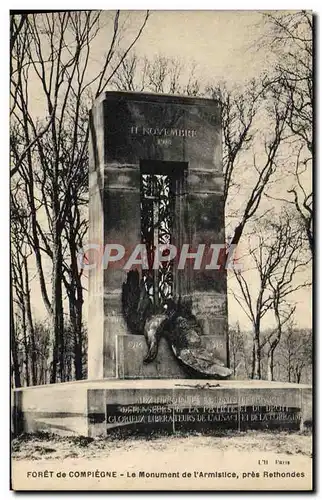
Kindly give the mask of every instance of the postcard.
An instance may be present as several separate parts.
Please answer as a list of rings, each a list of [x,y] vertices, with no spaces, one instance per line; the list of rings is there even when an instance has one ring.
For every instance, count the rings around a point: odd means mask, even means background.
[[[183,491],[271,490],[313,491],[312,440],[312,376],[313,372],[312,305],[313,217],[312,192],[313,135],[313,14],[309,11],[135,11],[10,11],[10,157],[11,319],[12,489],[16,491],[56,490]]]

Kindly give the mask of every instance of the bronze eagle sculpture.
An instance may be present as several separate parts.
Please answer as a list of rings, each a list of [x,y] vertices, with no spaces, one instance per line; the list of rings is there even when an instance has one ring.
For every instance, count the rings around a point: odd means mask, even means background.
[[[232,373],[218,357],[215,349],[204,348],[202,341],[202,326],[192,311],[192,305],[186,302],[182,303],[180,299],[176,302],[172,299],[168,299],[160,310],[156,310],[150,300],[143,281],[137,270],[131,271],[127,274],[127,278],[122,287],[122,312],[128,327],[131,333],[145,336],[148,350],[143,363],[151,363],[157,357],[159,341],[162,336],[166,338],[175,357],[189,375],[199,378],[211,378],[224,379],[229,377]]]

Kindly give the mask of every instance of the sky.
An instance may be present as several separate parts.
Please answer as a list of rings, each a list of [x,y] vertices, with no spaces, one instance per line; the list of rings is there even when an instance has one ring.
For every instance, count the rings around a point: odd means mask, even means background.
[[[137,52],[141,52],[151,56],[159,52],[163,54],[178,58],[189,63],[193,59],[197,64],[199,76],[206,80],[224,80],[241,81],[246,77],[250,77],[256,74],[263,63],[259,58],[254,58],[249,48],[256,38],[258,31],[257,24],[261,22],[261,14],[257,12],[237,11],[232,12],[218,11],[173,11],[159,12],[153,11],[143,34],[136,47]]]
[[[263,30],[263,17],[261,12],[255,11],[150,11],[150,16],[142,34],[135,46],[135,52],[139,55],[151,58],[157,54],[178,59],[189,66],[193,60],[197,64],[196,72],[198,79],[204,82],[226,80],[233,82],[239,82],[254,77],[268,65],[268,54],[264,59],[263,54],[257,53],[256,48],[259,37]],[[123,41],[124,45],[134,37],[145,15],[145,11],[124,11],[121,16],[121,21],[126,23],[126,31]],[[96,39],[95,57],[92,61],[98,61],[107,46],[106,33]],[[112,11],[105,11],[106,26],[109,26],[113,15]]]
[[[185,68],[195,64],[195,75],[202,85],[206,85],[211,82],[217,83],[224,80],[232,84],[241,83],[258,75],[267,65],[269,54],[259,53],[256,49],[256,44],[263,30],[263,15],[257,11],[150,11],[149,19],[133,50],[139,56],[150,59],[157,55],[178,59]],[[99,68],[110,45],[115,11],[104,11],[102,29],[93,41],[89,62],[89,66],[93,73]],[[146,11],[121,11],[120,26],[124,26],[121,43],[122,47],[127,47],[135,37],[145,17]],[[43,99],[40,85],[36,80],[33,86],[33,93],[31,105],[36,115],[42,115],[45,103]]]
[[[135,52],[142,57],[152,58],[157,54],[178,59],[185,67],[194,62],[196,66],[195,73],[196,78],[204,85],[211,82],[215,84],[223,80],[228,81],[231,85],[238,84],[257,76],[263,71],[269,67],[272,56],[269,51],[258,50],[260,37],[264,29],[262,13],[257,11],[151,11],[147,24],[140,38],[135,47]],[[298,305],[296,319],[298,326],[303,327],[311,326],[311,291],[307,289],[299,291],[294,298]],[[109,28],[113,13],[107,10],[104,14],[107,29],[103,30],[95,42],[94,51],[90,61],[94,68],[98,65],[109,44]],[[122,44],[126,45],[135,36],[137,28],[143,20],[145,13],[141,11],[122,12],[121,21],[127,27]],[[229,319],[230,323],[240,322],[242,328],[251,328],[244,313],[233,299],[229,296]],[[36,280],[32,287],[34,299],[34,309],[39,315],[43,315],[43,307]],[[42,102],[38,100],[35,86],[34,105],[35,112],[41,114]],[[271,319],[269,315],[262,325],[269,326]]]

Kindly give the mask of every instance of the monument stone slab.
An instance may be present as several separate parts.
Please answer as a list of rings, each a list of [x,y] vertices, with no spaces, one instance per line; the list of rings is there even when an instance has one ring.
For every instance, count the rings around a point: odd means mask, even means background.
[[[62,435],[84,435],[90,437],[105,437],[113,433],[117,435],[192,432],[216,434],[231,430],[243,432],[249,430],[280,430],[297,431],[312,423],[312,392],[309,385],[259,381],[212,381],[208,382],[190,379],[154,379],[116,380],[83,381],[16,389],[15,394],[14,428],[16,432],[29,432],[45,431]]]
[[[127,276],[126,262],[134,248],[142,242],[142,175],[167,177],[174,190],[171,242],[179,248],[185,243],[189,243],[193,252],[199,244],[223,244],[225,240],[220,106],[215,100],[123,92],[106,92],[99,97],[90,114],[89,243],[97,246],[93,250],[96,264],[89,271],[88,376],[89,380],[16,389],[14,393],[13,423],[14,433],[46,431],[64,435],[107,436],[113,432],[121,433],[190,432],[215,433],[228,430],[269,429],[297,430],[312,422],[312,387],[304,385],[262,381],[208,380],[193,380],[183,361],[194,359],[193,342],[187,342],[188,334],[196,340],[196,331],[189,331],[180,347],[180,359],[178,343],[161,338],[157,355],[151,363],[143,363],[148,348],[144,335],[130,333],[122,302],[122,288]],[[191,311],[199,320],[198,352],[206,366],[213,355],[219,368],[227,367],[227,297],[226,272],[203,267],[195,269],[191,258],[182,270],[174,260],[171,287],[173,296],[191,301]],[[104,266],[105,247],[110,244],[124,245],[125,253],[113,266]],[[153,207],[155,197],[152,191],[149,198]]]
[[[142,174],[169,171],[174,178],[182,171],[181,188],[176,191],[174,213],[175,223],[171,242],[181,248],[183,243],[189,243],[194,250],[200,244],[225,244],[224,224],[223,185],[220,106],[217,101],[210,99],[188,98],[178,96],[120,92],[105,92],[96,102],[91,112],[90,169],[91,184],[90,209],[90,242],[100,241],[104,245],[111,243],[125,245],[126,253],[123,260],[104,270],[99,265],[89,271],[89,314],[88,367],[89,379],[123,376],[136,378],[153,372],[163,378],[176,378],[184,376],[181,367],[172,362],[172,356],[167,346],[162,346],[162,352],[167,351],[168,363],[159,371],[156,359],[154,370],[146,370],[133,360],[121,371],[124,361],[139,353],[131,348],[132,342],[123,338],[130,333],[122,320],[122,314],[120,309],[122,284],[126,279],[127,271],[122,267],[128,255],[142,240],[142,222],[140,181]],[[215,342],[225,343],[220,355],[226,365],[227,301],[226,272],[213,270],[193,269],[193,259],[188,259],[183,270],[175,268],[173,283],[175,296],[192,298],[194,310],[201,319],[204,335],[213,336]]]

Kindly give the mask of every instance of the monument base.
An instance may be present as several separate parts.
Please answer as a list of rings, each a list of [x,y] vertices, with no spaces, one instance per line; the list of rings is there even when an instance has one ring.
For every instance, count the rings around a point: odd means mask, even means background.
[[[170,380],[160,379],[158,380],[115,380],[81,381],[24,388],[14,390],[13,429],[16,435],[22,432],[30,433],[42,431],[62,435],[81,435],[89,437],[104,437],[116,432],[121,435],[187,432],[214,433],[221,430],[275,429],[298,430],[312,422],[312,387],[307,385],[252,380],[242,381],[211,381],[183,379]]]

